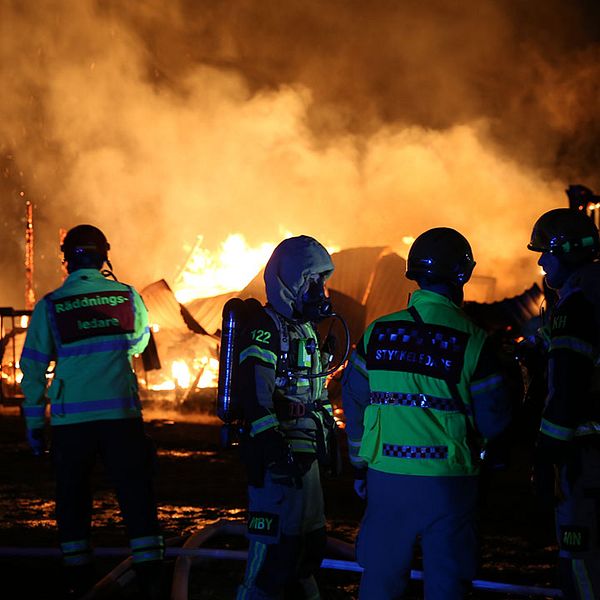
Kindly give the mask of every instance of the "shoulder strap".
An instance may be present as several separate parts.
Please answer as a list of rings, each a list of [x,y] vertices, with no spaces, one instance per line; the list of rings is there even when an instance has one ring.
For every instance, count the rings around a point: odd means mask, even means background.
[[[265,312],[271,317],[274,322],[279,333],[280,339],[280,353],[287,356],[289,352],[289,333],[287,325],[282,317],[274,310],[268,306],[263,306]]]
[[[282,317],[274,310],[269,306],[264,306],[264,311],[272,318],[279,333],[280,343],[280,349],[276,369],[276,377],[275,384],[277,388],[285,388],[288,383],[288,379],[287,374],[289,370],[289,350],[290,346],[289,339],[289,331],[287,325]]]

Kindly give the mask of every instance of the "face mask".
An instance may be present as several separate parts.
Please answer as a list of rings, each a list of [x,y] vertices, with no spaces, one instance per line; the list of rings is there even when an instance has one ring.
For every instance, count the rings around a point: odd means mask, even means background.
[[[302,293],[300,301],[300,312],[304,320],[317,322],[332,315],[332,307],[331,302],[325,293],[324,284],[324,279],[321,275],[316,278],[311,278],[305,291]]]

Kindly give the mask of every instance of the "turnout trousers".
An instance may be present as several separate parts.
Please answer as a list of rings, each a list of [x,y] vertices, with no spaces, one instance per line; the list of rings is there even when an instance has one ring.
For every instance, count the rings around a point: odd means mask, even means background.
[[[476,526],[477,477],[434,477],[391,474],[369,469],[367,476],[367,504],[357,541],[357,560],[364,570],[361,580],[359,595],[360,600],[397,600],[402,599],[409,582],[415,544],[419,541],[422,549],[424,577],[424,594],[426,600],[458,600],[464,598],[476,573],[477,555]]]
[[[594,446],[588,445],[580,447],[572,461],[560,469],[560,483],[565,499],[557,505],[556,512],[557,539],[559,544],[559,569],[562,589],[565,600],[597,600],[600,596],[600,444],[597,440]]]
[[[92,562],[90,539],[93,503],[91,477],[98,456],[114,486],[131,546],[134,563],[161,560],[163,556],[163,541],[160,535],[152,481],[153,446],[149,438],[145,436],[142,419],[121,419],[96,421],[52,427],[52,452],[56,475],[56,516],[60,542],[66,566],[77,566]]]
[[[275,481],[267,470],[263,487],[248,486],[249,504],[248,527],[249,549],[244,583],[238,589],[237,600],[271,600],[287,598],[302,598],[306,600],[317,600],[321,597],[314,576],[321,564],[324,554],[326,542],[326,526],[323,497],[318,464],[316,460],[302,477],[301,486],[283,485]]]

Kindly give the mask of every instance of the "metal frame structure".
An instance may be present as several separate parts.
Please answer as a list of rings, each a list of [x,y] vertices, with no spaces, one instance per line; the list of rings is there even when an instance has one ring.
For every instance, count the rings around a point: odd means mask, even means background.
[[[25,332],[28,324],[21,322],[25,316],[28,320],[33,310],[18,310],[11,307],[0,307],[0,404],[17,404],[24,398],[19,383],[19,377],[20,371],[18,366],[20,355],[20,349],[17,345],[16,336]]]

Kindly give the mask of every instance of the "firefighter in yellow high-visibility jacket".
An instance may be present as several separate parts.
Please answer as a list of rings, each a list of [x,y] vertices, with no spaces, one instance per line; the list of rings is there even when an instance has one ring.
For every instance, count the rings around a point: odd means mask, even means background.
[[[361,600],[393,600],[403,597],[409,578],[415,543],[420,540],[423,555],[424,585],[426,600],[458,600],[465,597],[476,571],[476,541],[475,522],[481,440],[500,434],[509,423],[511,410],[507,387],[484,331],[471,322],[461,308],[464,284],[469,280],[475,264],[469,242],[458,232],[449,228],[435,228],[420,234],[409,251],[406,277],[416,280],[420,288],[412,294],[408,308],[376,319],[366,330],[344,371],[342,396],[351,462],[356,469],[355,491],[368,502],[357,541],[357,559],[364,569],[359,594]]]
[[[25,398],[22,405],[29,443],[34,453],[40,454],[45,448],[44,436],[46,405],[50,400],[51,449],[56,478],[56,513],[68,597],[77,598],[94,582],[93,560],[90,536],[92,509],[90,477],[98,454],[114,484],[129,538],[136,571],[145,599],[159,598],[164,544],[160,533],[152,481],[153,444],[145,434],[136,377],[132,367],[132,356],[144,350],[150,335],[146,308],[139,294],[133,287],[106,277],[100,270],[108,260],[109,245],[103,233],[93,225],[77,225],[68,232],[61,247],[69,274],[63,284],[36,304],[29,325],[20,363],[23,374],[22,387]],[[55,367],[51,383],[47,390],[47,369],[53,360]]]

